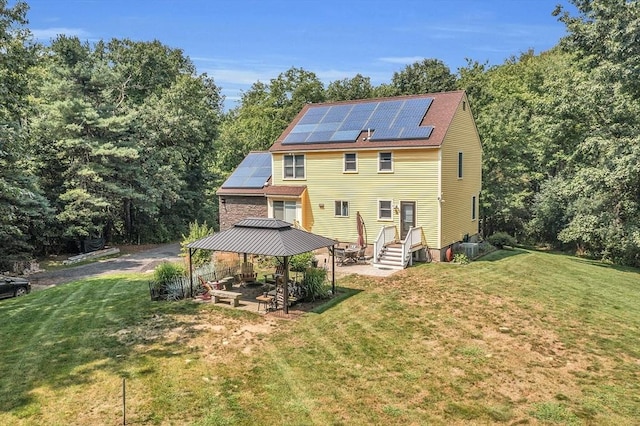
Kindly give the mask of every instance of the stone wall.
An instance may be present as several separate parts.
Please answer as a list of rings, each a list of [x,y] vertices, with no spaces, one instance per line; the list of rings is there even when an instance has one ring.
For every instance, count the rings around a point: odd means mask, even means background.
[[[228,229],[241,220],[252,217],[267,217],[268,212],[267,205],[267,199],[263,196],[219,196],[219,216],[220,230]],[[225,202],[221,202],[224,198]]]

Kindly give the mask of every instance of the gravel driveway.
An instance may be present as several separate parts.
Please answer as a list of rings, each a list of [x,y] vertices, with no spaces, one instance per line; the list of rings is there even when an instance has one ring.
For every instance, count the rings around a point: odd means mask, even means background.
[[[164,261],[178,261],[182,259],[179,255],[180,249],[179,243],[158,246],[151,249],[110,259],[99,260],[93,263],[52,271],[46,271],[35,273],[29,277],[34,290],[38,290],[57,285],[90,277],[114,273],[131,272],[144,272],[153,270],[158,264]]]

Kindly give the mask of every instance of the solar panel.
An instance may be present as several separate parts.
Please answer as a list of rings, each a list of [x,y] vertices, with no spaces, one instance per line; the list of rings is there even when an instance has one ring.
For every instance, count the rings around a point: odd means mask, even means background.
[[[374,133],[372,134],[371,139],[372,141],[381,140],[390,140],[399,139],[401,131],[404,129],[402,128],[383,129],[376,129]]]
[[[310,106],[298,122],[282,142],[284,144],[334,142],[354,142],[360,132],[370,129],[375,131],[370,140],[390,140],[418,138],[426,138],[431,134],[432,128],[421,127],[420,124],[432,102],[432,98],[360,102],[351,104],[315,106]]]
[[[271,155],[267,152],[253,152],[248,154],[245,158],[227,180],[223,183],[222,188],[262,188],[271,175]]]
[[[344,120],[346,116],[348,116],[353,107],[352,105],[339,105],[337,106],[332,106],[322,119],[321,122],[323,123],[332,122],[336,122],[340,123]]]
[[[341,123],[339,122],[330,122],[328,123],[322,123],[318,124],[315,130],[315,132],[323,132],[330,131],[332,132],[336,131]]]
[[[326,113],[331,107],[327,106],[322,107],[315,107],[308,110],[298,123],[300,124],[318,123]]]
[[[315,123],[311,123],[309,124],[299,124],[294,127],[294,129],[292,129],[291,133],[298,133],[313,132],[319,124]]]
[[[316,132],[311,133],[309,137],[307,138],[306,142],[309,143],[325,142],[331,140],[331,138],[335,132],[333,131],[328,131],[320,132],[316,131]]]
[[[291,133],[283,140],[283,144],[303,143],[309,135],[309,131],[304,133]]]
[[[361,132],[361,130],[346,130],[342,131],[336,131],[329,140],[332,142],[353,142],[358,136]]]

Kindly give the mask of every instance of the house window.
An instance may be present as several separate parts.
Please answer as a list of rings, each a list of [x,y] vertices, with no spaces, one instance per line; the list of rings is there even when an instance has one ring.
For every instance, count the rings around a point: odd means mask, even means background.
[[[460,180],[463,176],[463,154],[464,153],[460,152],[458,154],[458,177]]]
[[[345,153],[344,156],[344,172],[356,172],[357,170],[357,158],[355,153]]]
[[[392,201],[390,200],[379,200],[378,213],[378,219],[381,220],[392,220]]]
[[[393,171],[392,154],[391,152],[382,152],[380,153],[379,154],[379,167],[378,171],[381,172],[389,172]]]
[[[288,154],[284,156],[284,179],[305,179],[305,173],[304,154]]]
[[[476,220],[476,196],[472,196],[472,220]]]
[[[348,217],[349,215],[349,202],[347,201],[341,201],[337,200],[339,201],[335,201],[335,216],[342,217]]]
[[[273,218],[281,220],[293,224],[296,219],[296,212],[297,206],[295,201],[273,201]]]

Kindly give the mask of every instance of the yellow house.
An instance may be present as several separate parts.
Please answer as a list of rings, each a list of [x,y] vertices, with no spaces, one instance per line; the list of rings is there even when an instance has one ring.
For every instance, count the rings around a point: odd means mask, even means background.
[[[481,181],[482,147],[465,91],[456,91],[419,95],[306,105],[271,147],[271,180],[263,189],[266,199],[267,215],[300,225],[303,229],[346,243],[355,243],[359,238],[356,216],[360,216],[366,231],[366,243],[376,265],[397,263],[402,268],[415,259],[423,259],[429,256],[435,260],[444,259],[447,248],[460,241],[474,241],[478,235],[478,210]]]

